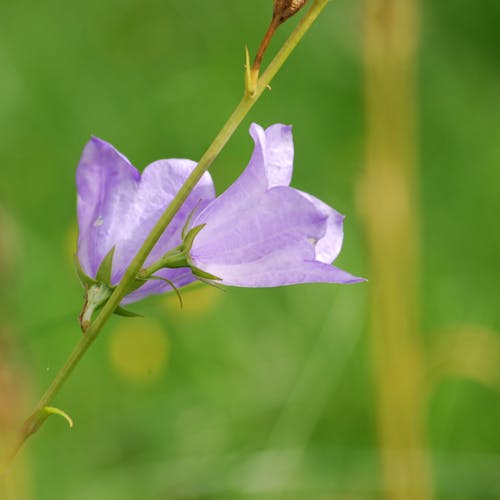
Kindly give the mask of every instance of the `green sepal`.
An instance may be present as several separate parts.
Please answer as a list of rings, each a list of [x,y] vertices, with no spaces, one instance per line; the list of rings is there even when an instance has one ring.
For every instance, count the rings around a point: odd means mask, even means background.
[[[187,218],[182,230],[181,236],[183,241],[188,233],[188,228],[191,222],[197,208],[201,201],[201,198],[196,204],[192,210]]]
[[[114,315],[115,314],[119,316],[132,318],[130,317],[143,317],[143,315],[128,310],[118,305],[114,311]]]
[[[115,249],[115,245],[104,258],[100,265],[96,274],[96,281],[104,284],[111,288],[111,282],[112,266]]]
[[[171,269],[176,268],[189,267],[189,263],[188,263],[185,251],[181,250],[182,251],[175,251],[169,252],[162,257],[161,262],[163,262],[162,268],[166,268]]]
[[[154,280],[166,282],[173,290],[176,294],[178,298],[181,308],[183,308],[183,302],[182,297],[178,289],[171,280],[160,276],[156,276],[152,275],[144,278],[136,278],[135,282],[138,283],[132,290],[133,291],[139,288],[144,285],[148,281]]]
[[[218,282],[209,280],[202,277],[198,277],[198,280],[203,283],[218,289],[224,292],[226,291],[226,289],[223,284],[219,283]]]
[[[87,288],[97,284],[97,282],[92,278],[86,274],[83,270],[76,254],[74,254],[74,259],[77,275],[82,285]]]
[[[193,244],[194,239],[198,234],[205,226],[207,224],[202,224],[193,228],[185,235],[184,240],[184,246],[185,252],[189,252]]]
[[[222,278],[218,277],[200,269],[194,266],[191,266],[192,273],[197,277],[200,278],[207,280],[222,281]]]
[[[163,281],[167,283],[173,290],[176,294],[179,301],[180,307],[182,310],[183,306],[183,302],[181,294],[179,290],[174,284],[172,281],[160,276],[151,276],[146,279],[148,280],[154,280]]]
[[[196,277],[202,281],[212,284],[214,284],[209,281],[222,281],[221,278],[200,269],[192,265],[190,258],[188,256],[187,261],[189,266],[192,272]],[[193,228],[187,233],[183,239],[184,247],[184,253],[189,254],[195,238],[205,226],[207,224],[202,224]]]

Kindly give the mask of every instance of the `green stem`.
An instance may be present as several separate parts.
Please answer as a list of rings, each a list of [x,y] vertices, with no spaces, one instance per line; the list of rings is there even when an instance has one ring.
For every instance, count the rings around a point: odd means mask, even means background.
[[[146,278],[152,275],[159,270],[165,268],[175,268],[188,267],[189,265],[187,261],[186,254],[183,245],[182,245],[168,252],[157,261],[152,264],[148,267],[141,270],[139,274],[139,278]]]
[[[200,160],[198,164],[174,198],[140,248],[111,296],[74,349],[67,360],[35,407],[33,412],[24,425],[19,439],[16,443],[16,447],[11,454],[9,461],[14,457],[29,436],[35,433],[45,421],[38,417],[43,409],[51,403],[80,360],[89,348],[124,297],[141,269],[147,257],[188,196],[219,154],[242,121],[259,98],[297,45],[322,11],[326,6],[329,0],[316,0],[274,58],[260,78],[252,95],[246,93],[219,133]]]

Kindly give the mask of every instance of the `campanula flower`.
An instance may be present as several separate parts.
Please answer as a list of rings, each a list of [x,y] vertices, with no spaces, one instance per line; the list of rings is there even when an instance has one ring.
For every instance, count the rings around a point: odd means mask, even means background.
[[[111,144],[94,137],[86,145],[77,169],[77,206],[79,233],[77,257],[82,270],[89,278],[95,278],[101,263],[114,247],[111,276],[111,285],[117,285],[128,266],[157,221],[196,165],[193,161],[182,159],[158,160],[146,167],[142,174],[119,152]],[[181,232],[190,214],[197,214],[215,198],[215,191],[210,175],[205,173],[152,251],[146,261],[145,266],[155,262],[164,254],[181,243]],[[147,282],[126,296],[122,303],[134,302],[148,295],[173,290],[167,282],[156,280]],[[178,288],[196,280],[188,266],[180,269],[160,269],[155,275],[167,279]]]
[[[221,284],[242,287],[272,287],[302,283],[320,282],[333,283],[352,283],[364,281],[331,264],[339,254],[343,239],[343,216],[317,198],[289,186],[292,176],[294,151],[291,127],[279,124],[273,125],[265,130],[254,123],[249,130],[256,145],[249,164],[239,178],[222,194],[209,204],[192,222],[191,227],[200,229],[190,246],[188,261],[193,268],[217,277]]]

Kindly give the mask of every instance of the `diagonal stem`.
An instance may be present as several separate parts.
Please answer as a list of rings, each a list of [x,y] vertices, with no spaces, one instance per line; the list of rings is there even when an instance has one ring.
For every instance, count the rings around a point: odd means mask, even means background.
[[[35,433],[44,422],[37,418],[41,411],[50,404],[84,355],[97,337],[104,326],[127,293],[150,252],[198,182],[214,161],[242,121],[278,72],[294,49],[326,6],[329,0],[315,0],[312,6],[283,45],[258,81],[254,92],[251,96],[246,93],[216,137],[204,154],[197,165],[156,224],[133,259],[113,293],[76,346],[61,369],[35,407],[32,414],[24,424],[15,448],[11,453],[8,460],[0,470],[0,477],[29,436]]]

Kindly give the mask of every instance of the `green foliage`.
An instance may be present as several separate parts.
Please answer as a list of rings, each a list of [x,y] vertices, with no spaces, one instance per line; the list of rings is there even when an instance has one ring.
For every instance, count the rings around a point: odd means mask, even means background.
[[[141,336],[141,319],[115,318],[60,396],[58,403],[74,417],[75,427],[70,433],[54,418],[29,446],[34,470],[31,487],[35,498],[57,500],[116,500],[277,498],[280,491],[288,498],[380,498],[381,478],[377,446],[373,384],[365,317],[367,288],[309,285],[275,290],[182,291],[186,307],[181,312],[173,299],[151,298],[135,307],[161,326],[170,343],[163,373],[148,381],[130,382],[113,362],[111,340],[125,322],[137,322],[137,335]],[[243,93],[244,43],[254,51],[269,21],[269,1],[193,0],[189,2],[94,0],[70,3],[54,0],[36,3],[20,0],[3,6],[0,18],[0,201],[14,225],[18,251],[11,256],[7,316],[16,350],[28,353],[29,368],[23,367],[39,394],[60,366],[80,336],[77,320],[83,293],[73,270],[75,231],[75,170],[81,150],[91,133],[110,141],[140,168],[157,159],[173,157],[198,158]],[[498,216],[500,209],[499,81],[500,13],[497,0],[477,2],[424,1],[420,88],[423,333],[431,346],[436,329],[452,324],[480,324],[500,332],[498,298],[500,239]],[[294,185],[323,199],[347,215],[345,246],[338,265],[369,278],[361,221],[354,201],[363,162],[363,92],[359,10],[363,2],[334,1],[250,116],[260,124],[293,123],[296,149]],[[498,392],[478,382],[455,380],[432,392],[427,416],[439,499],[499,498],[500,455]],[[210,170],[220,191],[234,180],[251,157],[248,119]],[[271,52],[296,22],[295,18],[281,28]]]

